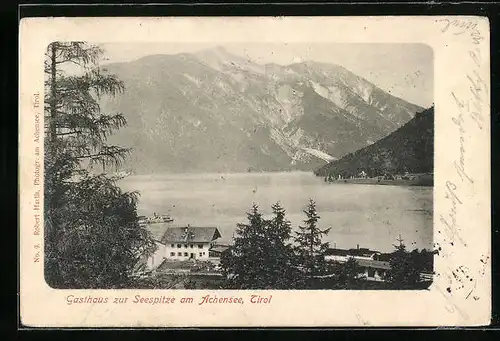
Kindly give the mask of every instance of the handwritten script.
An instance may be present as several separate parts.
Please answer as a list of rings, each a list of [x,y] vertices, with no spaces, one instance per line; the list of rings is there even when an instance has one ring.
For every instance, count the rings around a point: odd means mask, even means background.
[[[457,130],[459,155],[457,159],[453,161],[453,167],[459,180],[446,179],[445,186],[445,198],[449,206],[447,214],[441,214],[439,219],[445,230],[447,241],[453,246],[456,240],[466,247],[465,241],[460,236],[457,220],[458,208],[464,204],[462,196],[464,186],[474,186],[474,180],[469,168],[467,154],[478,152],[476,150],[470,151],[467,147],[467,138],[484,129],[484,108],[489,106],[488,101],[489,92],[488,85],[481,75],[480,71],[483,65],[483,58],[479,44],[484,38],[479,30],[477,21],[459,18],[455,19],[443,19],[437,20],[441,25],[441,32],[456,35],[468,34],[471,38],[471,49],[468,50],[466,58],[472,66],[472,70],[466,74],[466,87],[464,92],[463,87],[450,93],[455,105],[455,113],[451,118],[453,125]],[[478,131],[469,131],[470,127],[475,127]],[[473,125],[468,124],[469,120]]]
[[[474,183],[473,175],[468,171],[467,156],[469,152],[467,145],[467,136],[474,136],[474,134],[483,130],[484,126],[484,108],[488,106],[487,101],[489,94],[488,86],[480,74],[480,68],[482,65],[482,58],[480,49],[476,47],[468,51],[467,58],[472,61],[473,68],[470,72],[466,74],[467,84],[467,90],[460,93],[452,90],[451,95],[455,104],[455,115],[450,119],[458,132],[458,138],[459,158],[453,161],[454,170],[460,181],[456,182],[450,180],[446,180],[445,187],[445,199],[451,204],[447,214],[440,216],[440,222],[444,225],[451,244],[457,239],[466,247],[465,241],[459,237],[457,219],[457,207],[463,204],[463,200],[459,194],[464,192],[460,189],[464,186],[472,186]],[[476,128],[479,131],[467,131],[471,126]],[[469,119],[472,125],[466,124]],[[471,151],[474,153],[478,151]]]
[[[441,19],[437,21],[443,24],[441,31],[443,33],[450,32],[454,35],[458,35],[469,34],[475,44],[479,44],[484,38],[479,31],[477,22],[471,20],[463,19],[452,19],[454,20],[446,19]]]
[[[443,241],[452,247],[459,243],[464,247],[468,246],[462,235],[463,231],[458,218],[461,207],[467,207],[467,192],[472,193],[476,184],[477,172],[471,170],[471,156],[479,151],[470,148],[470,140],[483,132],[485,125],[484,109],[489,108],[489,85],[481,75],[481,71],[484,66],[484,56],[479,45],[484,40],[476,20],[459,18],[457,19],[441,19],[436,21],[441,25],[440,29],[442,33],[457,36],[462,35],[471,39],[467,42],[470,46],[465,55],[458,55],[456,59],[465,61],[471,66],[470,71],[466,73],[463,81],[449,94],[454,105],[450,111],[452,112],[451,125],[456,131],[457,142],[449,146],[457,145],[458,153],[453,163],[453,172],[445,179],[444,188],[444,199],[447,204],[445,213],[439,215],[441,226],[439,233],[444,232]],[[452,297],[461,297],[466,300],[470,299],[479,300],[478,296],[474,294],[478,282],[473,271],[465,265],[460,265],[456,267],[449,267],[441,274],[445,282],[445,287],[436,285],[437,289],[448,300],[447,311],[452,312],[459,312],[466,320],[468,315],[453,302]],[[453,252],[445,252],[444,255],[451,256]],[[478,275],[484,275],[484,271]]]

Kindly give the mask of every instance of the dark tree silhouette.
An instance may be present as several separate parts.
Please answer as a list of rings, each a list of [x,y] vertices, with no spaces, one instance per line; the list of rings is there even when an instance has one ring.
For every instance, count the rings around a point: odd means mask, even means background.
[[[401,237],[398,238],[399,244],[393,246],[397,249],[391,254],[390,263],[390,269],[387,274],[387,280],[393,289],[407,289],[416,288],[420,280],[420,269],[415,263],[411,253],[407,251],[406,247]]]
[[[330,229],[321,230],[317,225],[318,221],[320,218],[316,210],[316,203],[311,199],[307,207],[304,211],[306,218],[304,221],[304,225],[299,226],[299,231],[297,231],[294,240],[296,244],[295,249],[299,265],[306,280],[306,286],[312,285],[315,276],[319,276],[324,275],[327,271],[327,265],[325,259],[325,254],[329,244],[322,242],[322,237],[328,234]]]
[[[138,195],[121,191],[116,185],[116,179],[103,173],[110,166],[118,167],[128,154],[128,149],[106,144],[107,136],[127,123],[121,114],[102,113],[99,103],[101,96],[114,96],[125,90],[122,82],[99,67],[99,61],[103,56],[103,52],[99,47],[82,42],[53,42],[47,48],[45,64],[45,198],[45,277],[49,285],[59,288],[110,288],[128,285],[135,266],[141,257],[154,251],[155,245],[148,232],[138,225],[136,207]],[[70,67],[74,72],[69,75]]]
[[[274,283],[273,289],[291,289],[300,285],[298,281],[300,273],[296,265],[296,258],[292,247],[289,241],[291,238],[291,224],[285,217],[286,211],[278,202],[272,206],[273,216],[266,224],[266,234],[269,241],[266,261],[268,269],[270,283]]]
[[[238,224],[233,246],[221,256],[221,266],[223,274],[226,279],[225,284],[226,288],[241,289],[288,289],[292,287],[297,277],[296,270],[293,263],[294,257],[292,249],[288,242],[290,238],[291,228],[290,223],[285,216],[285,211],[279,204],[273,205],[273,217],[269,220],[265,220],[255,204],[247,215],[248,224]]]
[[[263,275],[265,270],[265,252],[267,249],[265,246],[265,221],[258,209],[258,206],[254,204],[250,212],[247,214],[248,224],[239,223],[237,226],[236,234],[234,238],[234,244],[229,251],[221,256],[221,269],[226,278],[226,284],[229,288],[240,289],[259,289],[266,288],[268,284],[266,276]]]

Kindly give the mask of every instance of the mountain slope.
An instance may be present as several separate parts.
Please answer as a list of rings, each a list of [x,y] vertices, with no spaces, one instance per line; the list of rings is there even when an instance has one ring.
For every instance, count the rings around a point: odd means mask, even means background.
[[[341,174],[343,177],[356,176],[363,170],[370,176],[382,175],[386,173],[393,174],[403,174],[404,172],[417,173],[433,173],[434,146],[434,107],[428,109],[416,114],[415,117],[400,128],[386,137],[367,147],[361,149],[327,165],[320,168],[315,171],[315,175],[322,176],[332,175],[336,177]]]
[[[296,169],[310,170],[325,164],[327,160],[339,158],[385,136],[409,120],[420,108],[388,94],[362,78],[339,66],[312,62],[282,66],[274,64],[260,65],[238,56],[232,55],[222,48],[218,48],[192,53],[147,56],[132,62],[106,65],[106,69],[124,81],[127,91],[117,98],[105,100],[103,110],[123,112],[129,126],[111,137],[114,142],[134,149],[129,167],[140,173],[168,171],[173,172],[207,172],[275,171]]]

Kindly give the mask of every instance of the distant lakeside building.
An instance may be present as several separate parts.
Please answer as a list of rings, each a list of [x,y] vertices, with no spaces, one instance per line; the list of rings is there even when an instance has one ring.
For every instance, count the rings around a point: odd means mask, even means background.
[[[385,173],[381,175],[367,175],[366,173],[362,172],[356,175],[351,175],[344,173],[340,173],[336,174],[332,173],[326,176],[325,177],[325,182],[334,183],[366,184],[371,185],[391,185],[414,186],[433,186],[433,173],[417,173],[411,174],[407,173],[403,174],[399,174]]]
[[[326,251],[325,260],[329,261],[333,261],[341,263],[345,263],[350,259],[355,259],[360,270],[360,275],[371,281],[383,281],[389,269],[390,271],[389,255],[376,251],[365,248],[360,248],[358,244],[356,249],[344,249],[330,248]]]

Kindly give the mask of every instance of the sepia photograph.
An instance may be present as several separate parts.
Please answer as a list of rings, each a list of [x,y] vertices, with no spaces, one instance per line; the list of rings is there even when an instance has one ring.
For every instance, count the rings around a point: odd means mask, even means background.
[[[461,16],[395,17],[244,17],[29,18],[20,25],[20,312],[22,324],[33,327],[187,327],[266,327],[477,326],[487,324],[491,316],[491,261],[489,101],[489,24],[486,18]],[[331,314],[342,306],[343,314]]]
[[[425,44],[210,44],[93,44],[89,42],[53,42],[47,47],[45,67],[45,280],[54,288],[303,289],[426,289],[433,280],[433,161],[434,155],[433,50]]]

